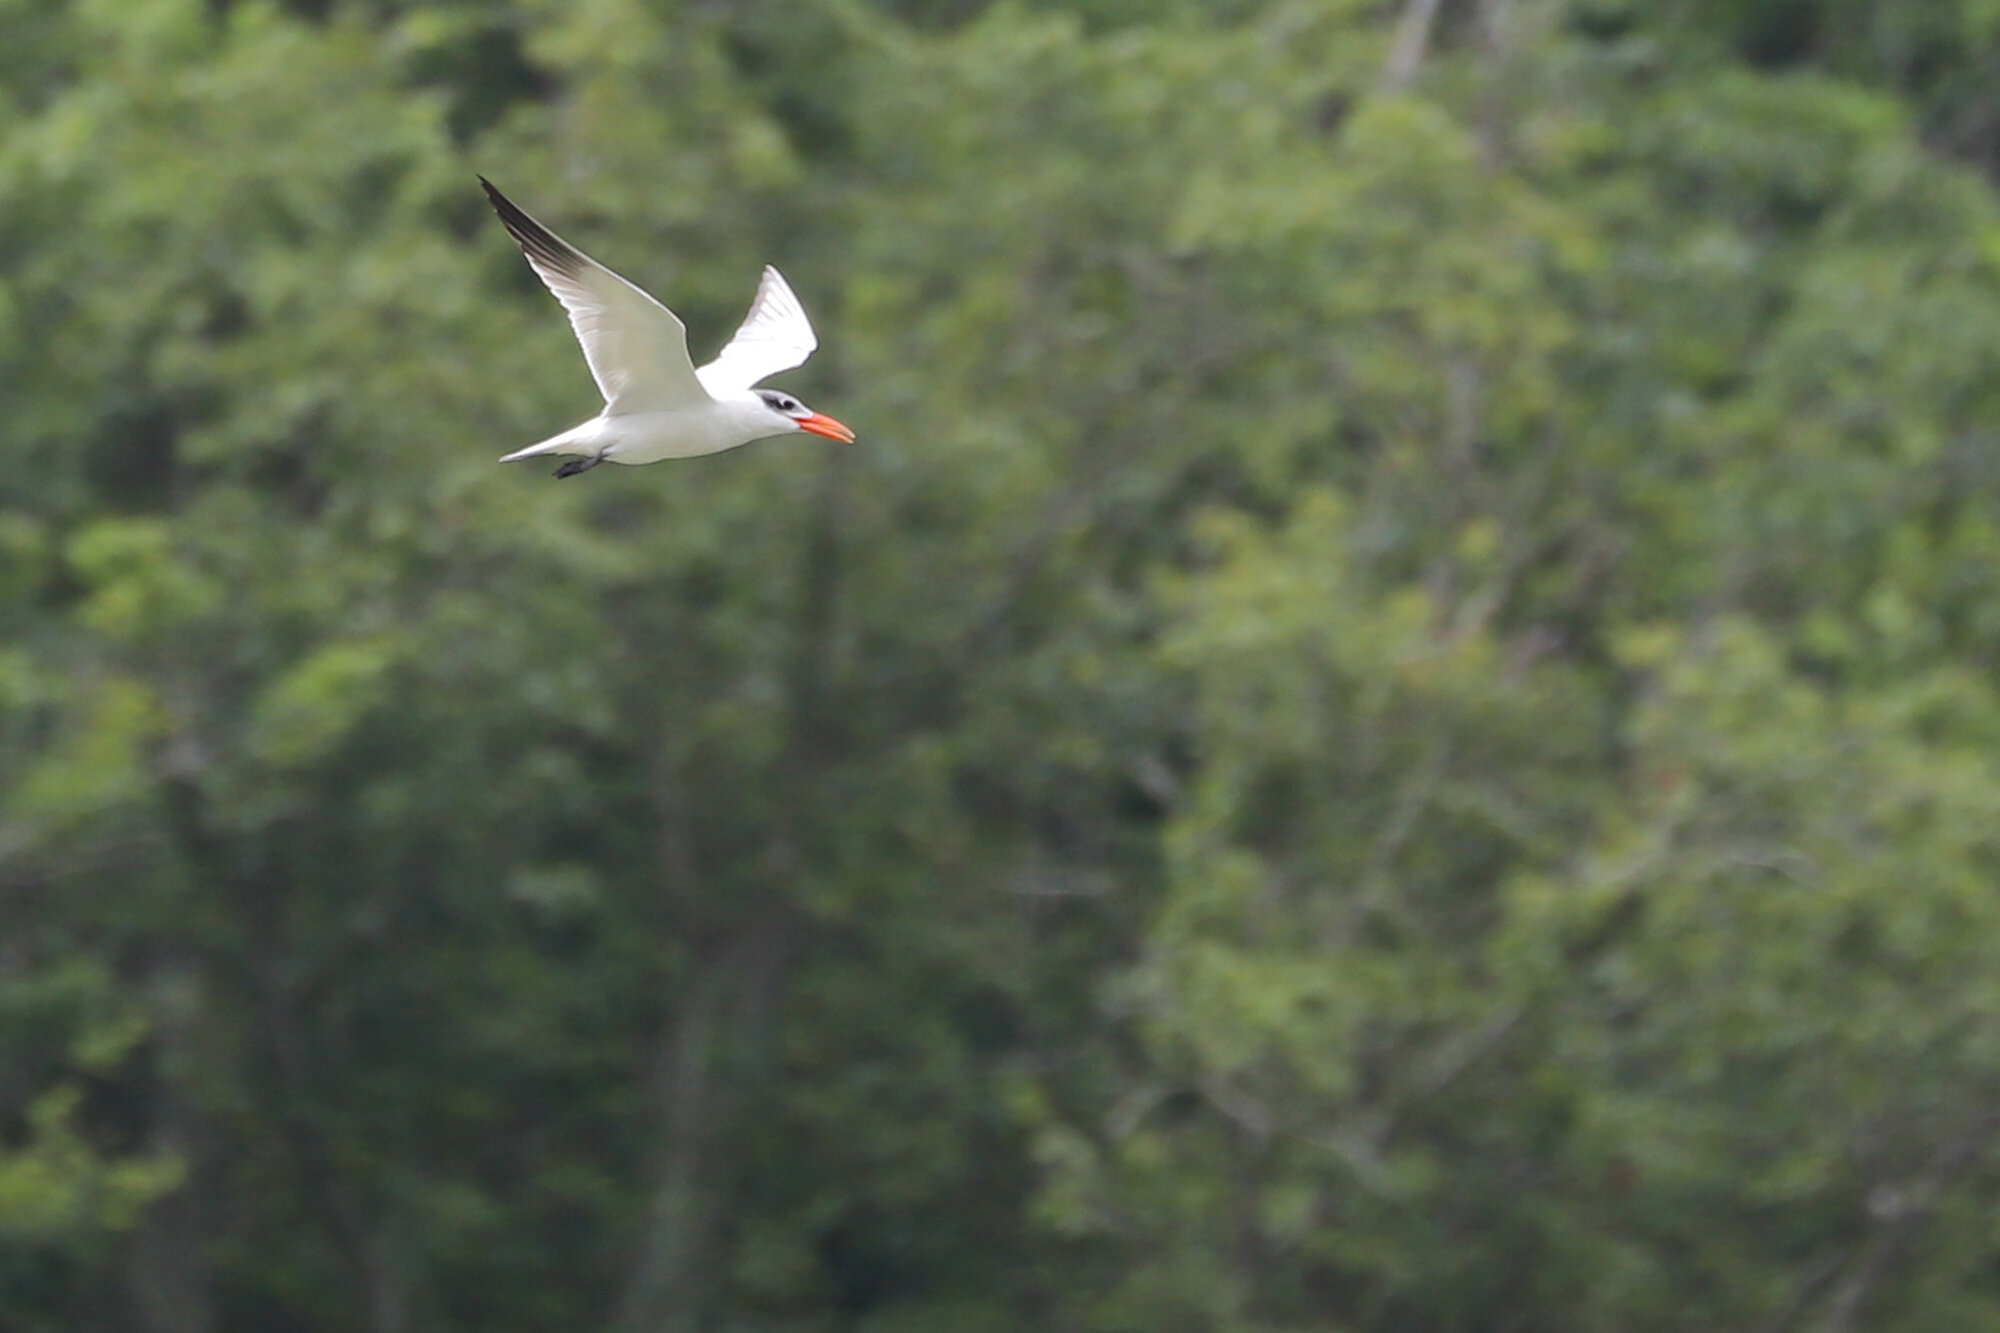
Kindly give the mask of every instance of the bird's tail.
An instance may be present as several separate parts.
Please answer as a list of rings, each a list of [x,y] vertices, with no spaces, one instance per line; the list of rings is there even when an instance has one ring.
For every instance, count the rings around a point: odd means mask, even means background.
[[[503,456],[499,461],[510,462],[539,456],[564,454],[591,455],[597,452],[592,429],[595,423],[593,419],[556,435]]]

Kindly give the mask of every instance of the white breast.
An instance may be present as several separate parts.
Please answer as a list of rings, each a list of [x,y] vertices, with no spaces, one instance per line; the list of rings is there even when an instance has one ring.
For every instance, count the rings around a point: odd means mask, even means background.
[[[762,438],[789,433],[788,423],[778,419],[755,395],[746,393],[662,411],[598,417],[595,422],[603,445],[602,456],[609,461],[633,465],[717,453]]]

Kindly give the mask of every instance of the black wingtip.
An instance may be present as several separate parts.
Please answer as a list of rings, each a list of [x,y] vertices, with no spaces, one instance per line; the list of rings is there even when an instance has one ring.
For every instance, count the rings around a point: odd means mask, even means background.
[[[530,260],[547,265],[559,272],[573,274],[589,262],[580,253],[522,210],[482,175],[477,175],[479,180],[501,222]]]
[[[539,230],[539,226],[484,176],[480,175],[478,179],[492,206],[511,233],[515,231],[517,221],[525,222]]]

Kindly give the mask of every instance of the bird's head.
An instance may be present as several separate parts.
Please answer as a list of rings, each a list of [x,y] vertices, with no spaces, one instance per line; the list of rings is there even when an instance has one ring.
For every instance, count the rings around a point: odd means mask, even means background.
[[[758,389],[754,391],[770,411],[787,420],[791,429],[813,433],[844,443],[853,443],[856,437],[853,431],[839,421],[811,409],[792,396],[781,391]]]

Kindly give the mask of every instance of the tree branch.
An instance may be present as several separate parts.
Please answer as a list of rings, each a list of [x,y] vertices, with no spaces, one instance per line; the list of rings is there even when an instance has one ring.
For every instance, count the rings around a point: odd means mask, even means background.
[[[1414,77],[1424,58],[1441,0],[1409,0],[1398,23],[1394,40],[1377,87],[1378,94],[1389,95],[1402,92]]]

